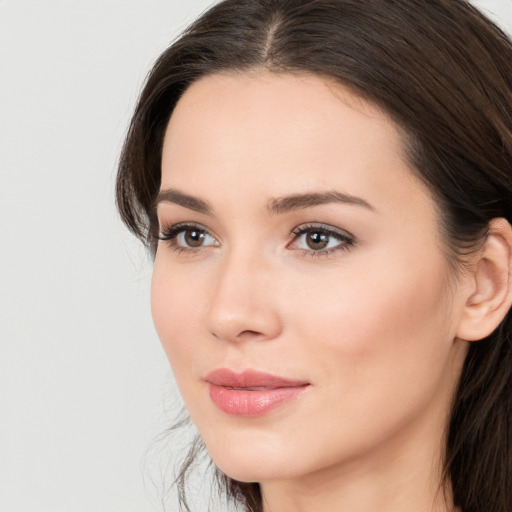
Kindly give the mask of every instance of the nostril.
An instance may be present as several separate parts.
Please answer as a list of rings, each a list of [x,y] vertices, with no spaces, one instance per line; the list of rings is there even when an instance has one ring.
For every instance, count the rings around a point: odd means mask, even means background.
[[[245,330],[238,335],[241,336],[242,336],[246,334],[249,335],[258,335],[262,334],[256,331],[250,330]]]
[[[257,331],[251,330],[245,330],[241,332],[235,337],[239,340],[243,340],[259,338],[264,336],[263,333]]]

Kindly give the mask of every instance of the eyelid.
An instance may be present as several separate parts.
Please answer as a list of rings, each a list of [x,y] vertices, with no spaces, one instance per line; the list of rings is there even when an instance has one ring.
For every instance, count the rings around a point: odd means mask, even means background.
[[[217,237],[206,227],[196,222],[178,222],[180,223],[166,225],[163,223],[160,224],[159,231],[157,238],[159,241],[168,242],[172,249],[182,252],[192,252],[196,253],[205,248],[220,245]],[[179,234],[188,230],[196,230],[204,233],[214,239],[216,243],[195,247],[188,247],[177,244],[176,240]]]
[[[302,235],[317,231],[320,231],[341,242],[334,247],[317,250],[309,249],[291,248],[294,250],[302,250],[305,255],[316,256],[322,255],[326,256],[333,253],[333,252],[349,250],[356,242],[356,237],[347,231],[330,225],[319,222],[314,222],[300,225],[295,228],[290,235],[291,241],[287,246],[289,248],[298,240],[299,240]]]
[[[288,243],[286,247],[292,250],[302,250],[304,255],[315,256],[326,256],[339,251],[345,251],[351,248],[356,242],[355,236],[345,230],[320,222],[310,222],[296,227],[290,234]],[[220,247],[219,238],[203,225],[195,222],[186,221],[167,225],[161,223],[157,240],[167,242],[171,249],[180,252],[197,253],[210,247]],[[327,247],[322,249],[318,249],[294,247],[303,235],[317,231],[323,233],[339,242],[333,247]],[[192,246],[188,246],[181,244],[177,241],[180,234],[188,230],[197,230],[212,238],[215,242],[206,245]]]
[[[321,230],[335,234],[349,238],[356,238],[351,233],[344,229],[342,229],[326,223],[313,221],[301,224],[294,228],[292,232],[293,233],[308,231],[316,229]]]
[[[186,222],[171,223],[167,223],[163,222],[159,223],[159,233],[158,238],[161,239],[161,234],[165,233],[174,232],[178,232],[181,230],[191,229],[195,229],[206,232],[212,236],[214,236],[209,229],[205,226],[197,222],[185,221]]]

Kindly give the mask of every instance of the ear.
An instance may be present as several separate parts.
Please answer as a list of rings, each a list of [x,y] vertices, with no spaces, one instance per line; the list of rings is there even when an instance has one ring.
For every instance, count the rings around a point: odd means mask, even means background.
[[[465,303],[456,334],[457,338],[467,341],[476,341],[485,338],[495,330],[507,314],[512,304],[512,228],[505,218],[497,218],[490,221],[488,234],[484,243],[478,254],[477,260],[471,273],[472,290]]]

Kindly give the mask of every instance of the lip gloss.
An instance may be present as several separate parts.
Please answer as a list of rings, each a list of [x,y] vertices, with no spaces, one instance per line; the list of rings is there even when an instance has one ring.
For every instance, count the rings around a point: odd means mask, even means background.
[[[247,370],[241,373],[236,373],[228,369],[218,369],[208,374],[205,380],[209,383],[209,393],[214,404],[221,410],[229,415],[247,417],[256,417],[264,414],[284,403],[297,398],[304,393],[310,383],[302,381],[295,381],[253,370]]]

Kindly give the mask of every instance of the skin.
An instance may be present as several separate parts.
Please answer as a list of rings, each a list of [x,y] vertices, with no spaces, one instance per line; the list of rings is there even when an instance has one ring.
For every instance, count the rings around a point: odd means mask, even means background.
[[[348,91],[317,76],[255,73],[210,75],[193,84],[182,97],[169,122],[164,141],[161,190],[175,189],[208,203],[214,211],[203,214],[173,200],[160,201],[157,210],[161,231],[181,222],[197,224],[206,232],[203,245],[188,248],[183,235],[158,243],[152,285],[152,311],[155,324],[189,412],[218,467],[234,479],[261,483],[265,511],[445,512],[453,509],[448,489],[446,499],[440,491],[440,465],[445,424],[469,343],[456,336],[467,316],[468,298],[476,293],[475,277],[470,272],[456,278],[443,250],[435,204],[427,188],[414,177],[402,153],[400,132],[386,114]],[[217,408],[210,398],[205,376],[215,368],[252,369],[310,383],[304,395],[256,418],[231,417]],[[336,191],[363,199],[369,206],[334,202],[276,213],[269,212],[268,203],[288,195]],[[330,253],[316,251],[307,245],[306,235],[293,236],[295,228],[322,224],[353,238],[350,243],[329,237]]]

